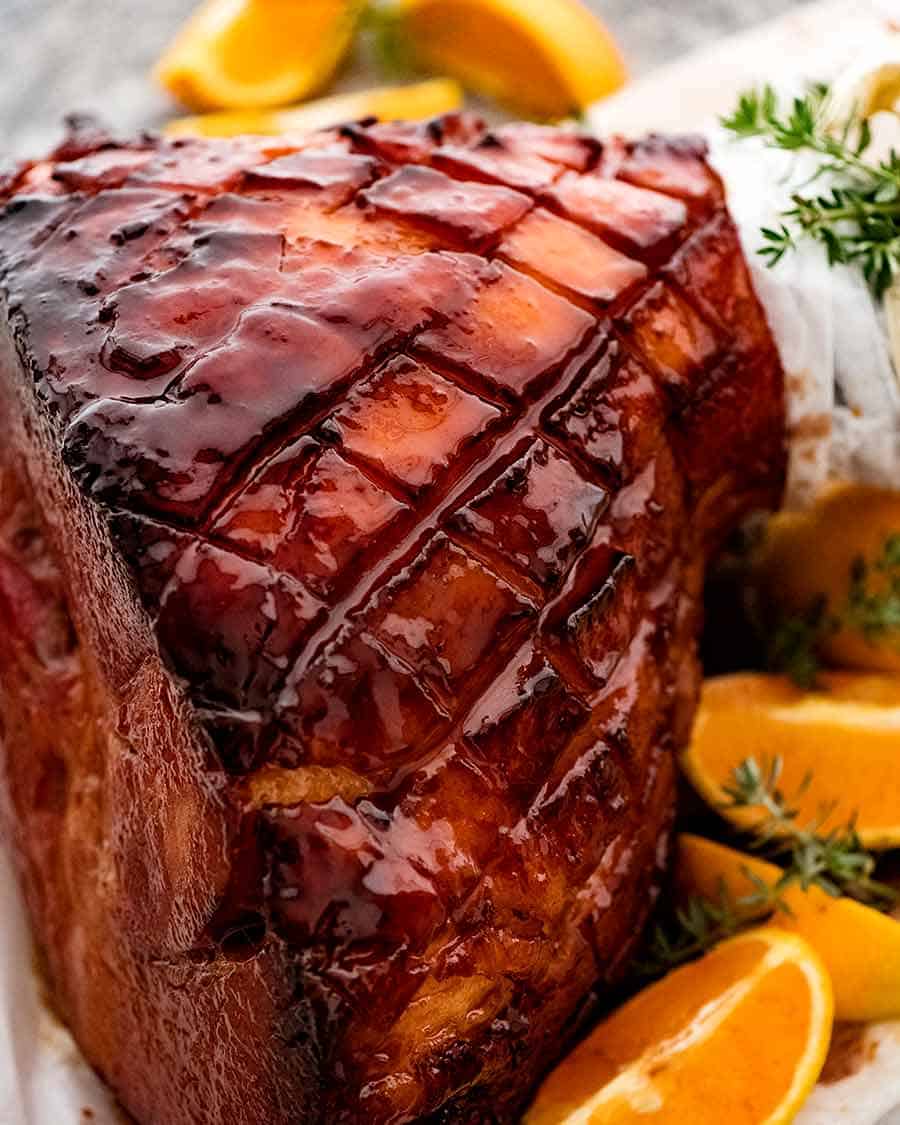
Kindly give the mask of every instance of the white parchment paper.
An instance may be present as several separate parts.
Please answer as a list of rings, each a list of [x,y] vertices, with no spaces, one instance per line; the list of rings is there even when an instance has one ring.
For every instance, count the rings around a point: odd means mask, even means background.
[[[46,1006],[34,965],[34,949],[12,868],[5,854],[0,850],[0,1023],[0,1125],[122,1125],[123,1119],[102,1083],[83,1060],[71,1036]]]

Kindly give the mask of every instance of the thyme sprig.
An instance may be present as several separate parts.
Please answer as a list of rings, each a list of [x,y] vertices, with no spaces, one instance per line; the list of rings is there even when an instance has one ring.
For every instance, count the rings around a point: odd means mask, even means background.
[[[801,825],[796,803],[808,789],[813,778],[807,776],[791,801],[779,787],[782,759],[776,758],[764,768],[751,756],[734,769],[731,780],[724,788],[727,799],[722,810],[756,809],[764,816],[751,830],[749,840],[751,848],[765,852],[784,867],[783,874],[769,890],[772,908],[787,909],[782,896],[793,886],[798,885],[804,892],[815,886],[834,898],[844,895],[873,906],[892,905],[897,896],[891,888],[873,879],[875,860],[863,847],[853,820],[845,826],[825,830],[824,826],[834,813],[836,803],[823,806],[812,821]]]
[[[747,842],[750,850],[767,852],[768,858],[782,863],[782,874],[771,884],[746,867],[741,871],[752,887],[745,895],[734,896],[722,882],[715,900],[693,895],[685,905],[676,908],[669,919],[657,923],[651,932],[644,956],[638,960],[637,970],[642,976],[656,977],[696,957],[764,917],[780,912],[792,914],[785,896],[790,888],[798,886],[805,892],[814,886],[834,897],[845,895],[882,910],[894,906],[898,897],[894,889],[874,879],[875,858],[862,847],[854,822],[826,831],[823,826],[835,809],[825,806],[811,823],[800,824],[796,803],[811,783],[808,778],[790,801],[779,787],[782,765],[780,758],[763,767],[752,757],[736,766],[725,789],[726,798],[722,810],[759,809],[765,816],[749,831]]]
[[[886,540],[881,554],[870,569],[864,559],[858,559],[854,564],[848,598],[843,617],[844,626],[858,629],[870,643],[896,632],[900,641],[900,534],[894,534]],[[870,588],[871,573],[874,569],[877,589]]]
[[[797,98],[784,110],[771,86],[741,94],[734,113],[721,119],[722,126],[740,138],[759,137],[770,147],[790,152],[812,152],[822,159],[809,184],[829,174],[834,182],[820,194],[795,193],[778,226],[761,229],[765,244],[759,252],[773,267],[806,236],[823,245],[830,264],[851,264],[859,267],[876,296],[881,298],[900,270],[900,155],[893,148],[885,158],[875,161],[866,158],[873,137],[867,121],[850,118],[835,132],[829,126],[825,112],[828,102],[828,87],[816,84],[803,98]]]
[[[675,909],[669,919],[657,922],[651,932],[643,953],[634,964],[636,974],[644,978],[656,978],[700,956],[722,941],[737,934],[748,923],[741,916],[742,905],[751,913],[753,904],[733,897],[722,883],[717,899],[713,900],[700,896],[690,896],[685,905]]]
[[[807,690],[816,686],[821,667],[819,655],[823,642],[844,630],[857,631],[871,644],[895,637],[900,648],[900,533],[887,538],[878,557],[870,563],[861,557],[854,561],[849,577],[847,597],[843,603],[833,608],[825,597],[815,598],[803,613],[782,620],[773,633],[769,653],[769,666],[788,675],[801,687]]]

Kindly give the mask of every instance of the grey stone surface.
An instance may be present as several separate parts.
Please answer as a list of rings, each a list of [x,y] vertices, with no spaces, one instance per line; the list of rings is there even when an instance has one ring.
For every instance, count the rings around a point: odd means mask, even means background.
[[[58,135],[62,115],[75,109],[96,112],[118,128],[128,130],[157,124],[171,108],[149,78],[149,68],[172,33],[192,7],[192,0],[0,0],[0,152],[21,154],[39,152]],[[783,13],[795,5],[789,0],[588,0],[618,36],[633,73],[640,74],[726,34]]]

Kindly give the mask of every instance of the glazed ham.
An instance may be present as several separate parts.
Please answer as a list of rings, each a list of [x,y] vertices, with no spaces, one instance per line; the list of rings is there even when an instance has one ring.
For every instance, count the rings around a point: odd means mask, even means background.
[[[512,1122],[539,1077],[624,969],[656,896],[674,803],[673,753],[689,731],[698,680],[699,597],[708,556],[748,510],[778,501],[785,463],[782,372],[715,175],[692,139],[610,143],[530,125],[487,132],[475,119],[452,117],[423,126],[363,124],[304,139],[114,142],[93,132],[74,133],[52,158],[6,175],[0,246],[5,315],[0,330],[0,682],[6,821],[54,997],[86,1055],[141,1125]]]

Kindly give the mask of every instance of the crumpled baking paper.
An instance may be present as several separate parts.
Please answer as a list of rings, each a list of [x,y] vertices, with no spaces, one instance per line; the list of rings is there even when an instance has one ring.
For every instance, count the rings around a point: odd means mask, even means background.
[[[817,190],[809,184],[819,164],[816,157],[773,150],[757,139],[739,140],[715,128],[711,132],[711,158],[727,186],[729,206],[739,230],[755,284],[780,351],[787,381],[790,446],[787,507],[803,507],[811,503],[829,482],[846,480],[892,488],[900,482],[900,382],[893,368],[883,307],[873,296],[859,270],[847,265],[830,266],[823,246],[803,239],[771,269],[761,257],[762,228],[777,229],[793,192]],[[900,148],[900,120],[886,119],[882,131]],[[828,184],[818,183],[818,190],[825,192]],[[895,54],[900,60],[900,35]]]
[[[0,849],[0,1029],[0,1125],[122,1125],[123,1118],[104,1086],[84,1061],[69,1033],[51,1012],[44,999],[28,924],[11,864]]]

